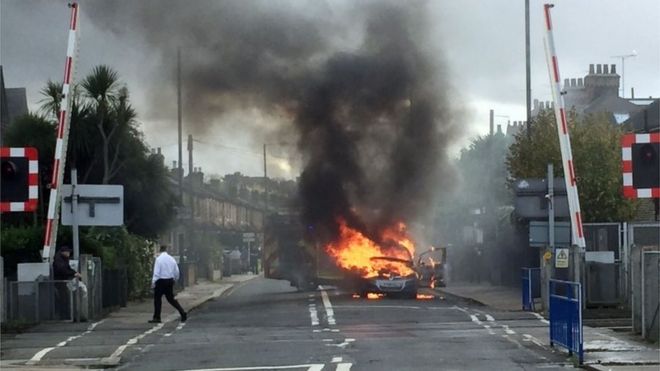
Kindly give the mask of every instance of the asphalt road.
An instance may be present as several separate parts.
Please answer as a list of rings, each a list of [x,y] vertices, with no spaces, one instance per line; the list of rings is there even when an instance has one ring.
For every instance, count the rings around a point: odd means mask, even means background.
[[[571,368],[566,356],[543,347],[533,334],[547,325],[530,313],[518,312],[501,312],[436,295],[429,299],[410,300],[381,298],[377,300],[358,299],[330,287],[307,293],[297,292],[285,282],[260,278],[238,285],[221,298],[208,302],[191,313],[188,322],[182,326],[175,322],[146,337],[124,354],[120,368],[126,370],[342,370],[526,370]]]

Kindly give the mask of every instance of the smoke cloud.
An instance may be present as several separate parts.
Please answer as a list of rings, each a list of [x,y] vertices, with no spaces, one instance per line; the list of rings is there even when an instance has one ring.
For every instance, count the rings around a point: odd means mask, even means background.
[[[173,56],[180,47],[182,55],[186,123],[193,125],[200,134],[213,125],[232,125],[221,119],[231,112],[257,110],[269,119],[244,128],[254,134],[296,138],[303,161],[300,189],[303,221],[326,242],[336,236],[339,218],[368,235],[377,236],[382,228],[399,221],[413,221],[427,214],[436,189],[448,186],[452,177],[445,148],[457,137],[456,112],[449,98],[450,84],[440,65],[442,57],[428,47],[428,21],[423,2],[369,2],[361,4],[283,1],[159,1],[96,2],[82,8],[99,27],[118,34],[139,36],[163,63],[164,76],[176,76]],[[156,92],[153,109],[168,104]]]

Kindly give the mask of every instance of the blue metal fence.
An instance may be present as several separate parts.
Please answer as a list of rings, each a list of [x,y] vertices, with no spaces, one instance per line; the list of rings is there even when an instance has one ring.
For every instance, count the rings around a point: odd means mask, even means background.
[[[525,311],[535,311],[534,302],[534,298],[541,298],[540,283],[540,268],[522,268],[522,272],[521,276],[522,282],[522,309]]]
[[[582,292],[580,283],[550,279],[549,283],[550,345],[554,347],[555,343],[568,349],[570,355],[575,353],[578,358],[579,364],[583,364],[583,337],[582,314]]]

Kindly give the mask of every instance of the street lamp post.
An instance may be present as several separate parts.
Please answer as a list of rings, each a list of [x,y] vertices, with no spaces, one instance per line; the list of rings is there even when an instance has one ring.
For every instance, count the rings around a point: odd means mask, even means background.
[[[625,99],[625,59],[627,58],[636,57],[637,53],[634,49],[631,54],[612,56],[612,58],[617,58],[621,59],[621,80],[622,92],[621,97]]]

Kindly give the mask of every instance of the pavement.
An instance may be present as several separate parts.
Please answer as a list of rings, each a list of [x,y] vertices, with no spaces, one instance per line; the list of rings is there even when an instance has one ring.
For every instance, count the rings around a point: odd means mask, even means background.
[[[154,325],[147,322],[153,316],[153,300],[149,299],[129,302],[125,307],[110,313],[107,317],[99,320],[81,323],[74,323],[63,321],[42,323],[17,334],[2,334],[2,346],[0,350],[0,370],[69,370],[77,368],[98,369],[120,365],[123,354],[135,347],[140,347],[139,342],[151,334],[160,331],[175,331],[186,325],[179,322],[178,312],[163,299],[162,323]],[[236,288],[259,276],[250,274],[227,277],[215,282],[202,280],[176,294],[176,298],[185,310],[189,312],[189,320],[196,315],[196,309],[204,303],[229,293]]]
[[[584,365],[585,369],[598,370],[624,371],[631,370],[660,370],[660,349],[659,344],[646,342],[640,337],[632,333],[617,331],[608,328],[583,326],[584,350]],[[521,296],[519,288],[504,286],[496,286],[480,284],[458,284],[435,289],[445,295],[464,299],[478,305],[504,311],[517,312],[522,312]],[[543,345],[549,347],[549,330],[547,326],[533,335],[542,341]]]

